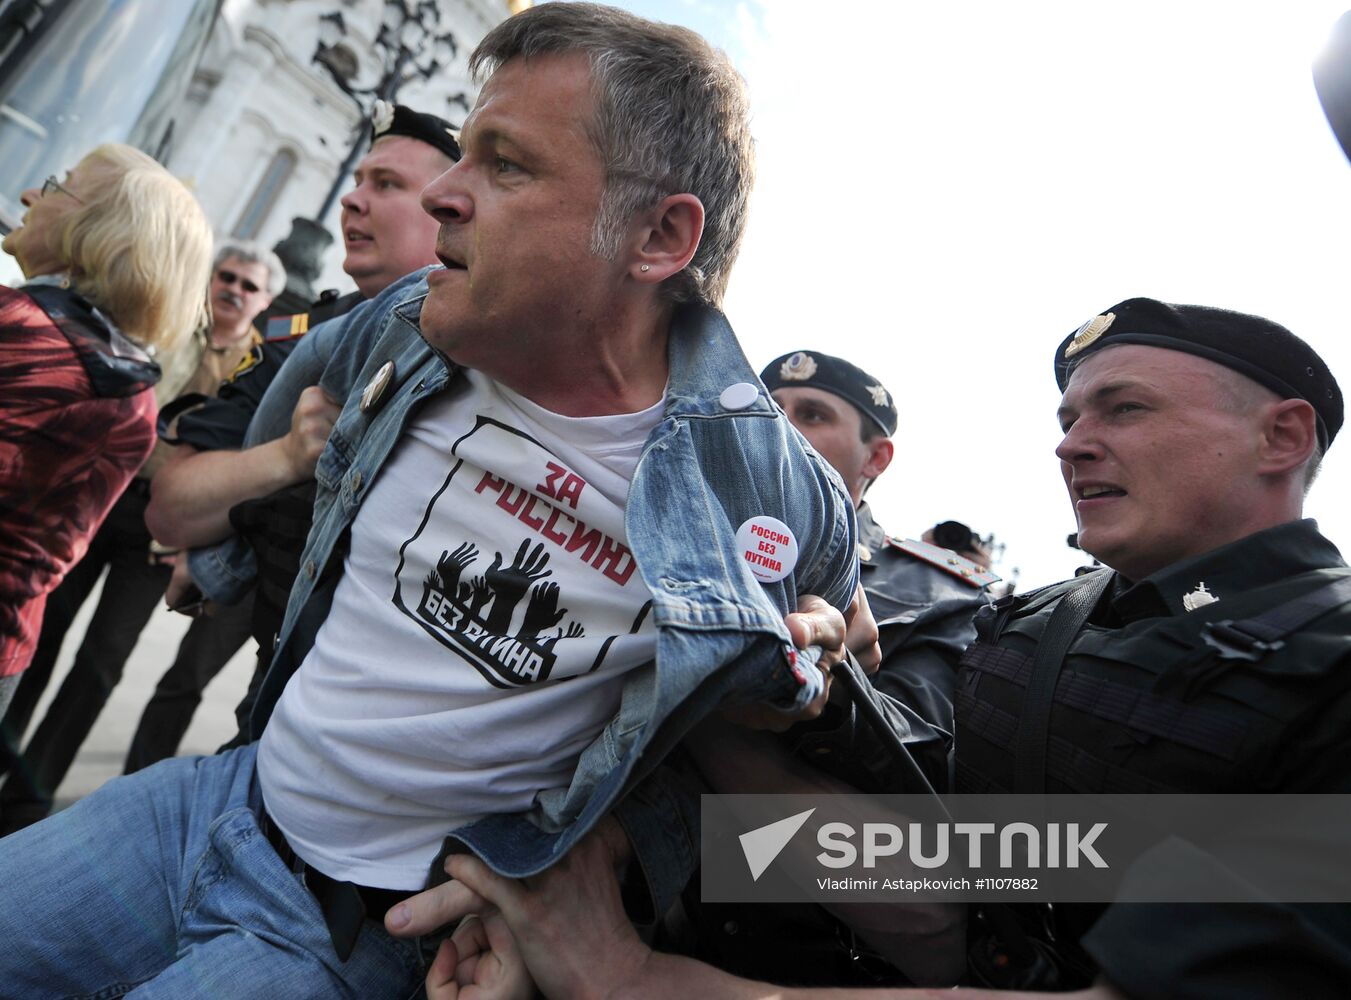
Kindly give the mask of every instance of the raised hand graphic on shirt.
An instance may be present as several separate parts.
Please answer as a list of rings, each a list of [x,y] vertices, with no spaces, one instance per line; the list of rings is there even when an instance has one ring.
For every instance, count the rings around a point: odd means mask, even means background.
[[[496,553],[494,561],[485,574],[486,583],[496,594],[485,625],[488,632],[501,635],[506,635],[515,608],[532,583],[552,574],[546,567],[550,556],[544,552],[544,543],[539,543],[531,550],[529,539],[522,542],[510,567],[503,569],[501,553]]]
[[[486,605],[493,595],[493,591],[482,576],[477,576],[473,578],[468,610],[470,617],[481,620],[480,611]]]
[[[579,623],[575,621],[568,624],[566,632],[559,628],[558,634],[547,636],[536,641],[540,651],[550,652],[561,638],[579,638],[585,636],[585,628]],[[592,668],[599,665],[599,660]]]
[[[557,606],[560,589],[557,583],[550,582],[536,585],[532,591],[530,600],[521,626],[516,634],[518,638],[529,641],[534,639],[539,633],[558,624],[568,610]]]
[[[477,557],[478,551],[471,543],[463,543],[452,553],[444,550],[435,570],[429,577],[429,581],[439,590],[445,593],[458,593],[460,578],[463,572]]]

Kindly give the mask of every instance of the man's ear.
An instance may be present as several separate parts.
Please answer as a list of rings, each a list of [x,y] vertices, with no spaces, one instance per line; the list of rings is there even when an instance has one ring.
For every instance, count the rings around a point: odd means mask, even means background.
[[[631,257],[628,270],[634,280],[647,284],[656,284],[685,269],[698,248],[704,224],[704,207],[694,194],[684,193],[668,196],[646,213],[641,214],[634,244],[637,248]]]
[[[867,480],[875,479],[882,474],[891,463],[894,456],[894,446],[892,441],[884,436],[874,439],[868,443],[868,456],[862,471]]]
[[[1316,447],[1317,439],[1315,410],[1307,401],[1300,399],[1287,399],[1271,405],[1264,416],[1258,456],[1260,475],[1278,475],[1303,468]]]

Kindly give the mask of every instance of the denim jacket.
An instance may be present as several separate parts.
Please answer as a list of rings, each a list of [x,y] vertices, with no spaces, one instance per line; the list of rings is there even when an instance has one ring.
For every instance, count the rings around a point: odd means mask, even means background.
[[[625,513],[627,542],[651,595],[658,639],[655,666],[630,672],[617,713],[581,757],[570,786],[540,793],[530,814],[496,814],[454,831],[454,838],[502,874],[521,878],[548,868],[611,809],[628,832],[658,914],[697,865],[697,802],[684,801],[662,780],[639,782],[695,723],[722,703],[768,702],[792,710],[811,698],[783,620],[803,593],[816,593],[841,609],[850,602],[858,581],[855,522],[848,497],[836,473],[804,444],[757,380],[723,315],[705,306],[679,308],[669,336],[669,378],[664,417],[648,438],[631,482]],[[351,523],[412,415],[456,379],[458,371],[420,337],[418,320],[427,285],[421,273],[408,276],[380,296],[330,324],[324,334],[301,357],[332,352],[319,384],[346,403],[316,469],[318,492],[311,531],[272,663],[253,709],[252,734],[259,736],[290,675],[300,666],[328,612],[347,548]],[[738,526],[756,515],[770,515],[789,525],[800,547],[795,570],[779,583],[758,583],[734,542]],[[283,368],[258,414],[265,421],[274,402],[285,409],[301,388]],[[388,361],[395,372],[380,402],[362,411],[361,394]],[[751,405],[730,410],[719,400],[724,388],[741,381],[760,389]]]

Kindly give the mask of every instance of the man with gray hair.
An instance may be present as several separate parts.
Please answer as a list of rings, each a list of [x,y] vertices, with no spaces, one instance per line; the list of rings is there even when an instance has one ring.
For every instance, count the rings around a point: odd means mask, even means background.
[[[208,759],[167,761],[109,784],[68,811],[0,843],[0,882],[10,889],[0,935],[21,945],[0,958],[0,978],[19,993],[91,993],[134,981],[145,995],[407,997],[421,977],[418,948],[380,925],[399,930],[404,900],[443,875],[446,854],[468,849],[514,877],[544,871],[598,824],[633,843],[630,895],[636,917],[660,915],[693,870],[697,803],[658,764],[690,727],[722,706],[760,706],[784,723],[822,708],[858,581],[854,519],[837,477],[806,447],[765,393],[718,308],[742,235],[753,167],[744,87],[725,59],[694,33],[595,5],[554,3],[527,10],[489,32],[470,62],[490,75],[461,134],[462,160],[423,190],[423,207],[438,223],[437,268],[413,274],[302,340],[255,418],[292,412],[302,384],[286,371],[308,352],[330,352],[318,388],[346,402],[317,464],[314,520],[276,650],[252,714],[253,743]]]
[[[248,334],[255,320],[285,287],[287,276],[281,261],[274,252],[253,241],[232,238],[222,242],[216,256],[211,293],[213,325],[208,341],[212,352],[219,353],[231,347],[239,348],[255,339]]]
[[[56,791],[121,676],[127,660],[168,584],[174,555],[156,544],[144,524],[150,478],[164,460],[167,448],[160,443],[112,509],[83,558],[49,597],[37,649],[0,727],[0,773],[10,775],[0,793],[0,835],[41,820],[50,811]],[[161,403],[187,391],[211,396],[225,379],[246,360],[261,339],[252,325],[286,283],[285,270],[275,254],[251,241],[229,240],[218,246],[209,291],[212,326],[188,348],[187,366],[173,356],[158,359],[168,374],[156,388]],[[69,673],[22,755],[18,744],[51,676],[67,631],[106,568],[108,572],[98,604]],[[216,644],[230,656],[247,639],[247,618],[231,614],[211,627],[225,634]]]

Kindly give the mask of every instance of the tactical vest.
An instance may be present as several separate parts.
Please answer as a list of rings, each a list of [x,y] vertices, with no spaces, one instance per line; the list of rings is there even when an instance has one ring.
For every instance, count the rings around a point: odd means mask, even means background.
[[[1071,643],[1055,690],[1050,717],[1045,779],[1046,792],[1109,793],[1319,791],[1337,767],[1314,752],[1331,721],[1324,710],[1351,687],[1351,603],[1340,604],[1271,644],[1258,643],[1246,656],[1228,656],[1224,648],[1225,627],[1283,608],[1327,584],[1351,577],[1351,569],[1333,568],[1310,571],[1177,616],[1152,617],[1115,627],[1095,626],[1093,614]],[[956,782],[959,793],[1013,792],[1016,733],[1036,646],[1058,601],[1075,585],[1073,581],[1001,600],[976,616],[977,640],[962,657],[956,695]]]

